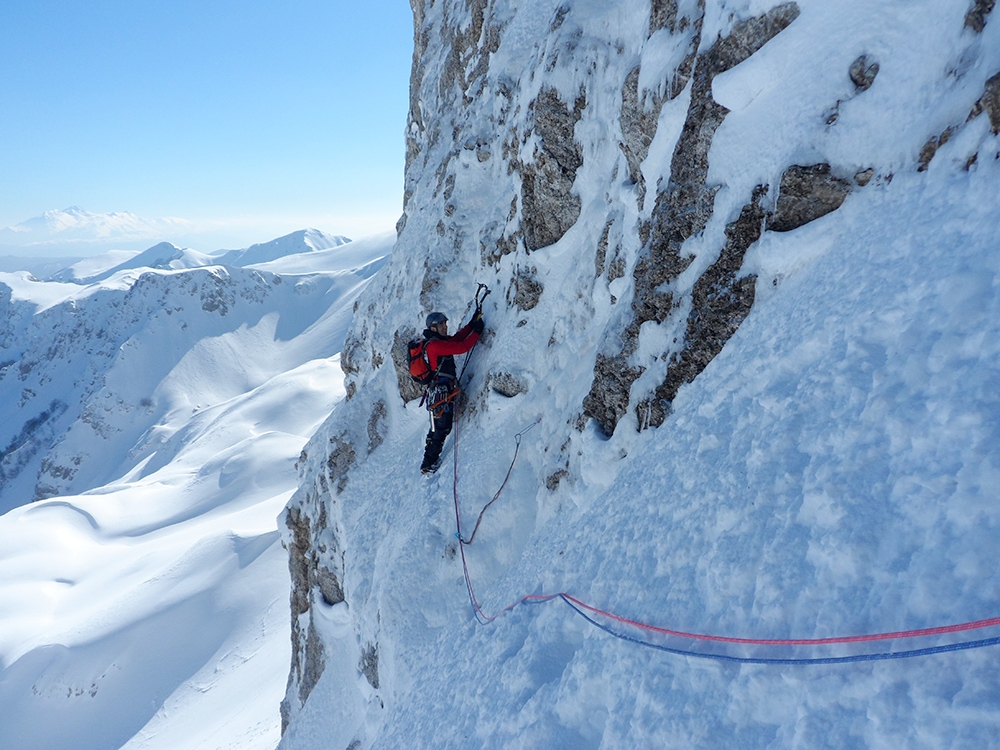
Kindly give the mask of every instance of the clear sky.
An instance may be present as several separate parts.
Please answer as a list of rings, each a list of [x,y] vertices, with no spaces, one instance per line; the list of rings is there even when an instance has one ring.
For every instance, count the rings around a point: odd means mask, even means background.
[[[196,0],[11,0],[0,4],[0,227],[12,226],[50,210],[78,206],[96,214],[125,211],[150,219],[180,217],[207,231],[219,247],[240,247],[308,226],[354,237],[392,228],[401,211],[405,121],[412,47],[412,15],[407,0]]]

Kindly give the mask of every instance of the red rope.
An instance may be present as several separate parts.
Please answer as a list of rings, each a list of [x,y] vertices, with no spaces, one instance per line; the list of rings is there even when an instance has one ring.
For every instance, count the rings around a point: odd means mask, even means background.
[[[922,637],[962,632],[1000,626],[1000,616],[971,622],[934,627],[881,633],[821,638],[787,639],[765,639],[734,637],[687,632],[660,627],[621,616],[586,603],[566,592],[552,594],[526,595],[491,616],[485,614],[476,597],[465,553],[466,544],[463,540],[458,491],[458,454],[459,420],[456,412],[455,426],[453,492],[458,538],[465,580],[472,605],[479,619],[485,623],[493,622],[505,613],[524,603],[538,603],[558,598],[587,611],[622,624],[658,634],[696,640],[750,645],[779,646],[844,644]]]
[[[861,635],[803,639],[759,639],[719,636],[686,632],[663,628],[623,617],[587,604],[568,594],[562,592],[560,596],[572,603],[595,614],[601,615],[617,622],[655,633],[697,640],[754,645],[771,645],[775,646],[839,644],[921,637],[974,630],[1000,625],[1000,616],[978,621],[929,628]]]

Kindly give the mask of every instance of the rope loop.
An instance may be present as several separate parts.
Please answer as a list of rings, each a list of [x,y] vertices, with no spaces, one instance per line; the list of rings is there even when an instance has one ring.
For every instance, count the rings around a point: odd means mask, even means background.
[[[472,534],[467,541],[462,540],[462,545],[471,545],[474,540],[487,509],[497,500],[507,484],[518,456],[521,443],[522,435],[542,421],[542,417],[539,418],[515,435],[515,452],[504,479],[500,487],[489,502],[484,506],[480,512]],[[455,496],[456,514],[458,511],[457,486],[457,480],[456,478]]]
[[[922,648],[824,657],[794,658],[755,656],[739,656],[673,647],[652,639],[670,637],[703,642],[707,641],[765,647],[820,646],[830,644],[853,644],[890,640],[910,639],[1000,627],[1000,617],[924,629],[827,638],[799,639],[756,639],[693,633],[669,629],[640,622],[591,605],[565,592],[550,594],[529,594],[508,605],[491,617],[486,614],[479,603],[474,590],[465,550],[473,541],[486,509],[498,498],[509,478],[518,454],[521,436],[540,422],[541,417],[515,436],[516,447],[513,460],[502,485],[493,498],[481,511],[474,530],[468,541],[463,538],[458,493],[458,421],[456,417],[454,456],[454,500],[459,548],[467,590],[476,620],[487,625],[522,604],[540,604],[558,599],[593,626],[622,641],[672,654],[726,662],[783,666],[826,665],[911,658],[1000,645],[1000,637],[989,637]],[[633,635],[625,630],[637,631],[643,635]]]

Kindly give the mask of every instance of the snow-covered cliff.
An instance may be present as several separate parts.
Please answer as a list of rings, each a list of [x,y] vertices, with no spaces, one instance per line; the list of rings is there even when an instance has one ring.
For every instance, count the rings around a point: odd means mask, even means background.
[[[1000,453],[997,224],[1000,190],[1000,29],[991,2],[767,2],[760,0],[525,0],[411,0],[416,26],[404,206],[392,259],[361,297],[342,357],[348,396],[307,446],[300,461],[301,483],[283,518],[292,576],[292,667],[283,709],[286,747],[719,747],[989,746],[999,731],[998,647],[887,662],[818,666],[739,666],[662,653],[610,637],[558,602],[519,607],[480,627],[472,616],[455,532],[454,503],[468,527],[499,486],[519,446],[510,480],[465,554],[481,605],[490,616],[527,595],[566,592],[626,617],[680,630],[759,638],[804,638],[902,630],[996,617],[1000,578],[995,565]],[[487,332],[468,366],[465,404],[441,474],[427,481],[417,471],[427,420],[401,370],[404,344],[432,309],[465,318],[477,283],[488,283]],[[841,655],[844,649],[811,647],[808,656]],[[745,657],[759,652],[736,645],[722,655]]]

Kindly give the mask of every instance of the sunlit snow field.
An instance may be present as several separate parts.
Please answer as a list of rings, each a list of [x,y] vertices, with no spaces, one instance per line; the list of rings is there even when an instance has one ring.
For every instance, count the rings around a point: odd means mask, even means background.
[[[289,665],[288,562],[278,536],[276,519],[296,485],[295,462],[304,444],[344,393],[338,355],[355,297],[392,246],[393,234],[300,255],[274,258],[254,268],[281,276],[286,287],[319,292],[320,315],[301,307],[302,320],[288,320],[288,309],[232,325],[231,332],[197,339],[188,354],[168,352],[179,360],[159,382],[144,382],[163,413],[142,438],[149,444],[139,460],[121,475],[80,495],[61,496],[14,508],[0,518],[0,748],[272,748],[278,743],[280,703]],[[130,288],[140,271],[126,270],[92,286],[26,280],[23,274],[0,274],[0,281],[41,310],[112,287]],[[157,344],[139,329],[131,338],[142,357],[154,356]],[[105,463],[128,466],[128,454],[105,455]],[[162,271],[173,276],[175,284],[184,284],[183,271]],[[148,372],[139,361],[132,377]]]

